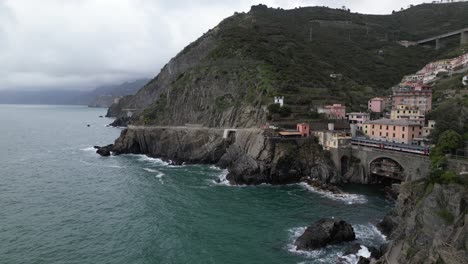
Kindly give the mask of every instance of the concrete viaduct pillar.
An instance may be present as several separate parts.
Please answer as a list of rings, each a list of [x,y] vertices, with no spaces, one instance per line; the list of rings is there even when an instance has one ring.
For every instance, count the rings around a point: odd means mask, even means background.
[[[468,44],[468,31],[462,31],[461,33],[461,37],[460,44],[463,45]]]
[[[440,38],[436,38],[435,43],[436,41],[435,49],[438,50],[440,49]]]

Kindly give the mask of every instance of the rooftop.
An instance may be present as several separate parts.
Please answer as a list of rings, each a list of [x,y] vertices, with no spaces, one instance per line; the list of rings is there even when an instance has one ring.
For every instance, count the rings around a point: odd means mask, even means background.
[[[369,121],[364,122],[364,124],[370,124],[387,125],[391,125],[410,126],[420,126],[420,123],[413,121],[412,121],[405,119],[389,119],[383,118],[385,119],[381,119]]]
[[[347,115],[369,115],[369,113],[363,112],[350,112],[352,113],[347,113]]]

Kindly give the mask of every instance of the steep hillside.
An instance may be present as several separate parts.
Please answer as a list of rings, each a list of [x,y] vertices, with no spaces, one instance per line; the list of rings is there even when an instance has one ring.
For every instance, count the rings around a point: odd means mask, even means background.
[[[199,39],[188,46],[164,67],[161,73],[130,99],[112,109],[137,109],[140,114],[134,116],[130,122],[138,124],[182,125],[186,123],[195,123],[211,126],[253,127],[266,122],[265,108],[271,103],[275,95],[284,95],[286,104],[311,109],[324,103],[338,102],[345,103],[352,111],[365,108],[366,100],[376,95],[389,93],[389,88],[400,80],[403,75],[416,71],[428,62],[441,57],[453,48],[453,43],[449,43],[441,50],[419,47],[404,48],[395,42],[402,39],[415,40],[443,32],[468,26],[468,3],[448,4],[425,4],[391,15],[365,15],[321,7],[298,8],[291,10],[271,9],[261,5],[252,7],[250,12],[236,14],[226,19]],[[331,73],[341,74],[343,78],[330,78]],[[116,116],[124,116],[122,112],[117,111]]]
[[[102,107],[106,108],[112,105],[115,99],[123,96],[132,95],[136,94],[150,79],[138,79],[138,80],[127,82],[117,85],[110,85],[99,87],[93,90],[90,95],[93,99],[89,102],[88,107]]]

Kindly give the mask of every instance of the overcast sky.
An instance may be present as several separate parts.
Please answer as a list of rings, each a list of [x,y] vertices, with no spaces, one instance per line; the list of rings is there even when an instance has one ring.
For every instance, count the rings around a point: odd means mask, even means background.
[[[87,0],[0,0],[0,89],[44,89],[48,88],[73,89],[90,89],[98,85],[116,83],[143,77],[155,77],[162,67],[185,46],[219,23],[222,19],[231,15],[236,11],[248,11],[253,4],[263,3],[271,7],[293,8],[297,6],[321,6],[340,7],[345,5],[354,12],[384,14],[412,4],[422,3],[424,1],[386,0],[259,0]]]

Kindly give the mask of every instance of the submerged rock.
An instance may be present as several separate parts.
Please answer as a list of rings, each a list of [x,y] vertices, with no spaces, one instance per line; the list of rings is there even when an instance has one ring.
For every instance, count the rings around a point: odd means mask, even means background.
[[[356,239],[353,227],[345,221],[337,219],[322,219],[307,228],[304,233],[295,241],[295,245],[298,250],[311,250],[321,248],[331,244],[338,244],[343,242],[352,241]]]

